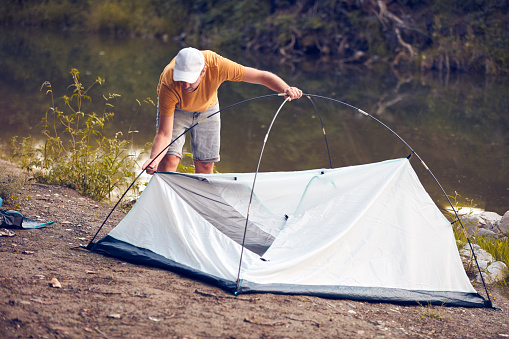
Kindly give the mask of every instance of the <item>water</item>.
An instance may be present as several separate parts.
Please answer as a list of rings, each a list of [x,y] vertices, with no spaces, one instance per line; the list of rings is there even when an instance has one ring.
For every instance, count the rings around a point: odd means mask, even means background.
[[[336,64],[303,63],[292,66],[242,51],[223,51],[222,54],[248,66],[266,69],[278,74],[290,84],[302,88],[305,92],[344,101],[369,113],[394,130],[421,156],[449,195],[459,194],[455,200],[462,204],[503,214],[509,209],[509,106],[507,77],[489,78],[464,74],[445,76],[430,74],[423,76],[418,74],[402,75],[382,67],[372,70],[340,67]],[[177,43],[145,39],[120,39],[67,32],[54,32],[4,28],[0,29],[0,108],[1,126],[0,143],[15,135],[41,137],[38,124],[50,102],[50,97],[40,90],[44,81],[51,81],[55,97],[70,95],[70,68],[78,68],[84,86],[91,84],[98,76],[107,79],[105,84],[91,90],[96,110],[105,106],[100,98],[103,93],[117,93],[123,95],[114,101],[115,121],[106,126],[104,133],[111,137],[118,131],[135,130],[134,139],[137,150],[154,138],[155,107],[142,102],[146,98],[156,99],[156,87],[161,71],[181,47]],[[401,141],[381,125],[351,108],[315,97],[314,101],[324,124],[334,168],[409,156],[410,151]],[[329,159],[318,115],[309,99],[305,98],[285,104],[269,135],[260,168],[263,172],[329,167]],[[273,117],[282,102],[282,98],[272,97],[240,105],[222,112],[222,140],[221,159],[216,168],[221,172],[249,172],[255,170],[264,138]],[[244,100],[273,93],[262,86],[240,83],[225,83],[219,93],[222,108]],[[446,207],[446,201],[438,186],[413,155],[411,162],[426,189],[440,207]]]

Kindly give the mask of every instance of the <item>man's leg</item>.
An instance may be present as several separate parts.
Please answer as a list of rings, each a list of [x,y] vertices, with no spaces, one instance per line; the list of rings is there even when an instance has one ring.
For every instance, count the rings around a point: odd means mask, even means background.
[[[195,168],[195,173],[212,174],[213,172],[214,163],[212,162],[194,162]]]
[[[180,158],[172,154],[166,154],[163,158],[158,165],[157,170],[157,171],[164,172],[176,172],[177,170],[178,165],[180,161]]]
[[[196,173],[212,174],[215,162],[219,161],[220,157],[219,153],[220,147],[220,123],[219,104],[217,104],[202,113],[194,113],[193,118],[193,123],[199,122],[199,124],[190,131],[191,142],[191,146]],[[211,114],[216,113],[215,116]]]

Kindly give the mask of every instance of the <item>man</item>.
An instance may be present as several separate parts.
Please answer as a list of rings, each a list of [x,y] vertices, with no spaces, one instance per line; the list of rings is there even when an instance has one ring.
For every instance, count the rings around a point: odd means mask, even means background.
[[[182,148],[185,140],[183,136],[171,145],[166,152],[152,161],[173,139],[181,134],[188,128],[198,122],[201,122],[190,130],[193,159],[196,173],[212,173],[215,162],[219,161],[220,127],[220,114],[215,115],[208,119],[204,119],[219,110],[217,91],[220,85],[225,81],[239,81],[263,85],[279,93],[285,93],[289,100],[301,98],[302,94],[300,89],[288,86],[281,78],[272,73],[242,66],[211,51],[200,51],[191,47],[182,49],[174,59],[166,66],[161,75],[157,89],[158,97],[158,115],[157,132],[153,142],[150,158],[144,163],[143,167],[149,175],[156,171],[175,172],[182,157]]]

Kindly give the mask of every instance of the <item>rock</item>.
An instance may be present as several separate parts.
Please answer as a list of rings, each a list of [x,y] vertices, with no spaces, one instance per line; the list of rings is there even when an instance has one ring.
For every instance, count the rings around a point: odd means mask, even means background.
[[[483,228],[479,228],[478,231],[478,233],[485,237],[496,239],[498,239],[500,236],[492,230]]]
[[[462,223],[469,237],[473,236],[478,232],[479,222],[479,214],[467,214],[469,215],[464,215],[460,217]]]
[[[476,256],[483,278],[486,283],[495,283],[504,280],[509,273],[506,264],[500,261],[495,261],[492,255],[478,246],[480,245],[473,244],[472,247]],[[477,267],[473,258],[470,247],[467,242],[459,252],[463,263],[466,265],[473,266],[477,272]],[[476,281],[481,284],[482,280],[479,271],[476,275]]]
[[[501,262],[502,261],[498,261],[493,263],[492,263],[486,268],[484,272],[482,272],[485,282],[490,283],[495,283],[501,281],[503,281],[508,275],[508,268],[505,263]],[[478,274],[476,279],[478,283],[482,282],[480,276],[480,274]]]
[[[464,215],[460,217],[463,224],[469,236],[473,236],[480,233],[481,234],[489,237],[496,238],[506,235],[509,230],[509,214],[507,213],[507,218],[504,224],[504,229],[508,228],[505,232],[501,229],[500,225],[503,217],[497,213],[493,212],[485,212],[474,214],[470,214]]]
[[[498,230],[499,228],[500,233],[507,236],[509,233],[509,211],[507,211],[503,216],[500,221],[498,225]]]
[[[479,227],[482,228],[486,228],[492,230],[498,226],[502,217],[498,213],[492,212],[485,212],[487,211],[480,213],[479,220]]]
[[[482,249],[479,245],[473,243],[472,247],[478,262],[481,269],[486,269],[487,266],[495,260],[492,255],[486,251]],[[470,247],[467,243],[459,252],[463,263],[469,265],[475,264],[475,262]]]

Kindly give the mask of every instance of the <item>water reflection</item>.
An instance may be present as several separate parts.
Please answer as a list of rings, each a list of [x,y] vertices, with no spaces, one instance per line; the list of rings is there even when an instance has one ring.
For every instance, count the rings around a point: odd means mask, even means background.
[[[505,78],[490,78],[461,75],[441,76],[433,73],[426,76],[373,70],[342,69],[333,64],[319,65],[310,62],[292,66],[279,64],[263,57],[219,51],[224,55],[247,65],[273,71],[292,84],[301,87],[305,92],[334,98],[358,107],[384,122],[406,140],[426,162],[449,194],[460,193],[459,202],[474,202],[478,207],[503,214],[509,207],[509,117],[507,113],[509,81]],[[13,135],[40,137],[39,121],[49,104],[49,98],[39,90],[43,81],[51,81],[55,95],[69,94],[69,70],[74,67],[80,69],[82,82],[89,85],[98,75],[106,79],[106,84],[94,90],[93,96],[103,93],[118,93],[123,96],[114,102],[115,121],[107,126],[105,133],[112,135],[118,131],[138,130],[134,135],[135,146],[139,149],[154,138],[154,106],[142,102],[146,97],[156,98],[155,88],[161,71],[181,47],[176,44],[137,39],[118,39],[73,33],[31,31],[1,28],[0,94],[1,140],[5,142]],[[352,109],[326,100],[313,99],[323,120],[334,168],[408,156],[410,152],[396,137],[375,122]],[[261,165],[263,171],[297,170],[330,166],[319,118],[310,100],[304,98],[284,106],[269,136]],[[281,98],[272,97],[240,105],[222,112],[222,160],[217,167],[220,172],[246,172],[255,170],[263,140],[273,116],[281,103]],[[222,86],[219,94],[222,108],[246,99],[271,93],[263,87],[247,84],[227,83]],[[427,190],[439,205],[446,203],[437,185],[416,159],[412,159],[413,165]],[[96,101],[89,109],[103,110],[104,103]]]

